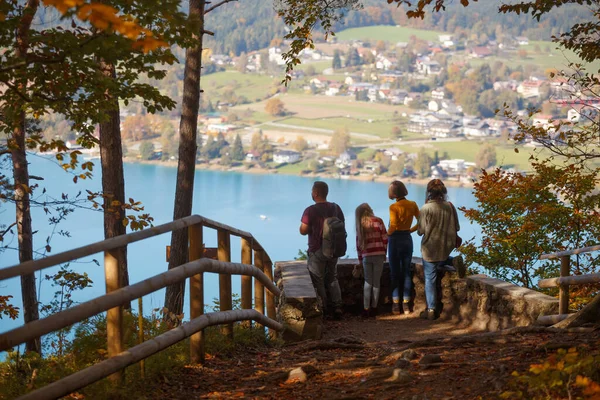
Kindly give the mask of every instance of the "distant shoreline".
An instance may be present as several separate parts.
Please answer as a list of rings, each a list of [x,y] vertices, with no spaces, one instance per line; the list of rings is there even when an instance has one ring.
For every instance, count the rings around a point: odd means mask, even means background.
[[[297,176],[310,178],[333,179],[343,179],[328,173],[321,173],[299,174],[281,172],[277,170],[254,167],[247,167],[243,166],[231,167],[225,166],[218,164],[212,164],[204,163],[195,165],[196,170],[204,170],[228,172],[248,173],[253,174],[275,174]],[[148,161],[129,158],[125,157],[124,163],[153,165],[177,168],[177,161],[166,161],[154,160]],[[349,175],[347,179],[357,181],[370,181],[374,182],[387,183],[391,182],[395,178],[386,176],[381,176]],[[474,184],[451,180],[443,180],[445,185],[449,187],[472,188]],[[405,178],[401,180],[406,183],[425,186],[431,179]]]

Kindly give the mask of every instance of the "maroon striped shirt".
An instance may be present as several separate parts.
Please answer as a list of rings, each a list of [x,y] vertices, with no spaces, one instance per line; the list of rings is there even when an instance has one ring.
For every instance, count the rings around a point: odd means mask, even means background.
[[[381,219],[375,216],[371,218],[371,226],[365,228],[365,244],[364,248],[361,247],[357,236],[356,244],[359,260],[362,264],[363,257],[377,255],[386,255],[388,239],[387,232],[385,225]]]

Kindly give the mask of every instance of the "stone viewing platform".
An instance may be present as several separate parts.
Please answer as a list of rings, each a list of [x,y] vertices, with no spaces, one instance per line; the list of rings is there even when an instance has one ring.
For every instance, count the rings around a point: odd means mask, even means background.
[[[462,280],[454,273],[446,272],[441,282],[443,310],[439,320],[453,323],[457,329],[469,329],[491,331],[522,326],[532,325],[539,316],[556,314],[558,310],[558,300],[553,297],[481,274],[468,276]],[[275,281],[283,293],[279,300],[278,318],[286,328],[282,338],[287,341],[293,341],[322,338],[323,332],[323,314],[321,305],[312,284],[305,261],[275,262]],[[345,313],[358,314],[362,308],[363,285],[362,266],[358,279],[351,273],[358,264],[358,259],[341,259],[338,263],[338,279],[341,290]],[[425,309],[424,283],[422,262],[420,258],[413,258],[415,292],[414,297],[414,316]],[[391,296],[389,284],[389,266],[386,261],[382,275],[380,300],[378,306],[380,314],[391,313]]]

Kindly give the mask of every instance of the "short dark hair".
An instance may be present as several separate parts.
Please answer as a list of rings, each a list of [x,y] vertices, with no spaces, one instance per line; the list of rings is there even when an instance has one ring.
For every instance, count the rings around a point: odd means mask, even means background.
[[[315,194],[321,198],[326,199],[328,194],[328,186],[325,182],[321,181],[317,181],[315,182],[314,182],[312,190],[316,193]]]
[[[408,194],[408,192],[405,186],[401,181],[395,180],[390,185],[388,189],[388,195],[390,199],[398,199],[406,197]]]
[[[434,179],[429,181],[427,185],[426,196],[426,200],[429,201],[429,200],[442,201],[446,200],[447,190],[443,182],[439,179]]]

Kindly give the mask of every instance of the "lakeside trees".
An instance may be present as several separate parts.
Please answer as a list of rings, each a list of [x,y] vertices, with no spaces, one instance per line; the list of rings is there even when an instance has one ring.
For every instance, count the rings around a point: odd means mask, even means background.
[[[27,150],[58,151],[56,159],[65,170],[73,174],[74,181],[91,177],[92,163],[79,163],[77,150],[70,153],[62,140],[52,139],[47,141],[34,128],[36,119],[47,113],[61,114],[72,123],[72,130],[79,132],[78,143],[85,148],[100,144],[104,168],[102,193],[90,193],[88,199],[93,207],[104,207],[106,235],[120,234],[119,228],[113,229],[115,220],[122,229],[125,209],[141,210],[137,204],[125,202],[122,176],[120,132],[118,132],[118,99],[129,100],[134,97],[141,97],[150,112],[172,106],[173,102],[150,85],[136,82],[140,72],[159,78],[162,74],[152,65],[175,60],[170,52],[156,49],[167,43],[157,39],[157,35],[169,32],[169,39],[176,44],[185,25],[178,22],[177,3],[169,3],[171,8],[163,8],[156,2],[139,7],[137,2],[115,1],[108,5],[56,1],[52,3],[71,22],[70,26],[57,24],[49,28],[33,22],[41,5],[39,1],[31,0],[22,4],[17,2],[2,2],[0,11],[3,21],[0,27],[0,47],[6,49],[1,56],[0,82],[6,86],[0,96],[0,130],[8,136],[7,147],[0,155],[10,154],[12,158],[13,183],[4,183],[14,188],[14,195],[6,198],[16,205],[16,224],[19,241],[19,260],[23,262],[33,259],[33,233],[30,212],[31,202],[30,198],[37,185],[31,185],[27,162]],[[22,290],[25,322],[29,322],[38,318],[35,278],[31,275],[22,277]],[[34,205],[64,211],[67,201]],[[27,350],[40,351],[39,341],[27,343]],[[94,124],[99,124],[103,139],[98,140],[94,135]],[[124,257],[120,266],[124,283],[127,275]],[[167,15],[169,20],[157,25],[151,24]],[[137,226],[142,226],[149,221],[146,214],[144,221]],[[136,23],[131,22],[130,13],[135,15]]]

